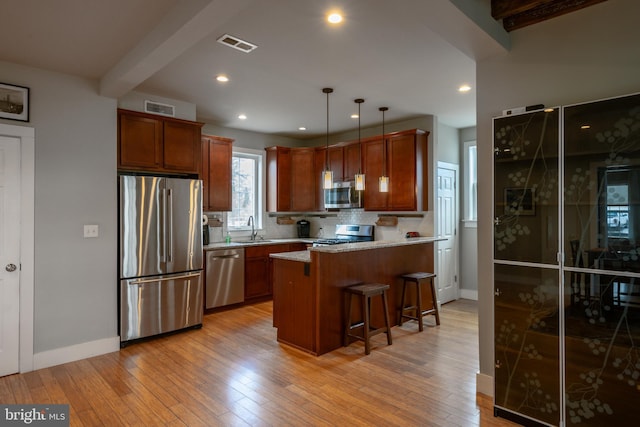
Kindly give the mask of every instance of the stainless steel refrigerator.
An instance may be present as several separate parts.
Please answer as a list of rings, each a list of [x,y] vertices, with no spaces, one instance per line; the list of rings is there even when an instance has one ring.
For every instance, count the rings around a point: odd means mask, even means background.
[[[120,340],[123,347],[128,341],[191,327],[202,325],[203,300],[202,204],[201,200],[202,180],[161,177],[120,175],[119,180],[119,255]]]

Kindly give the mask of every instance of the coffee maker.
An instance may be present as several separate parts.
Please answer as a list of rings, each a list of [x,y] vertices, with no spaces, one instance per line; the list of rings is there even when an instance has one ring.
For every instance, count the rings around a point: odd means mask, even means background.
[[[302,219],[304,220],[299,220],[297,223],[297,228],[298,238],[308,238],[310,235],[310,222],[306,220]]]

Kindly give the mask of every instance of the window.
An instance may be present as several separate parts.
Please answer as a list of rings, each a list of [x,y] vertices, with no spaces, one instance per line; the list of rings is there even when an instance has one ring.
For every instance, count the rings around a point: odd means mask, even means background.
[[[228,226],[230,229],[241,230],[250,229],[248,222],[249,217],[253,216],[256,229],[262,228],[262,202],[260,189],[262,188],[262,171],[263,157],[261,152],[255,150],[241,149],[234,149],[232,160],[232,211],[227,215]]]
[[[464,144],[464,160],[465,164],[464,173],[464,220],[469,221],[477,221],[477,155],[477,148],[476,141],[469,141]]]

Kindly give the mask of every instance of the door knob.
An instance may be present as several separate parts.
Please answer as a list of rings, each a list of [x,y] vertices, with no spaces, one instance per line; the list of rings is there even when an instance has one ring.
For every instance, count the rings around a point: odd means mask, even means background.
[[[15,271],[17,268],[15,264],[9,263],[11,264],[6,265],[5,269],[7,270],[5,271],[11,272]]]

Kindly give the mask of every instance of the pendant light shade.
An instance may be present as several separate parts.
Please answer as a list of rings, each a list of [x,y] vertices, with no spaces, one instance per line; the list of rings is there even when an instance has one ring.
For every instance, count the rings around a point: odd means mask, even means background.
[[[365,189],[365,176],[361,170],[362,159],[361,154],[361,117],[360,119],[361,113],[361,105],[364,101],[364,99],[358,98],[353,101],[358,104],[358,137],[359,159],[359,167],[358,172],[355,176],[355,190],[361,191]]]
[[[383,193],[389,192],[389,178],[386,174],[386,156],[385,133],[385,113],[388,109],[388,107],[380,107],[379,109],[382,113],[382,143],[383,149],[382,176],[379,177],[379,192],[385,192]]]
[[[328,159],[329,133],[329,94],[333,92],[333,88],[323,88],[322,90],[326,95],[326,127],[327,125],[326,134],[326,140],[325,163],[325,168],[322,174],[323,189],[331,189],[333,186],[333,173],[330,169]]]

